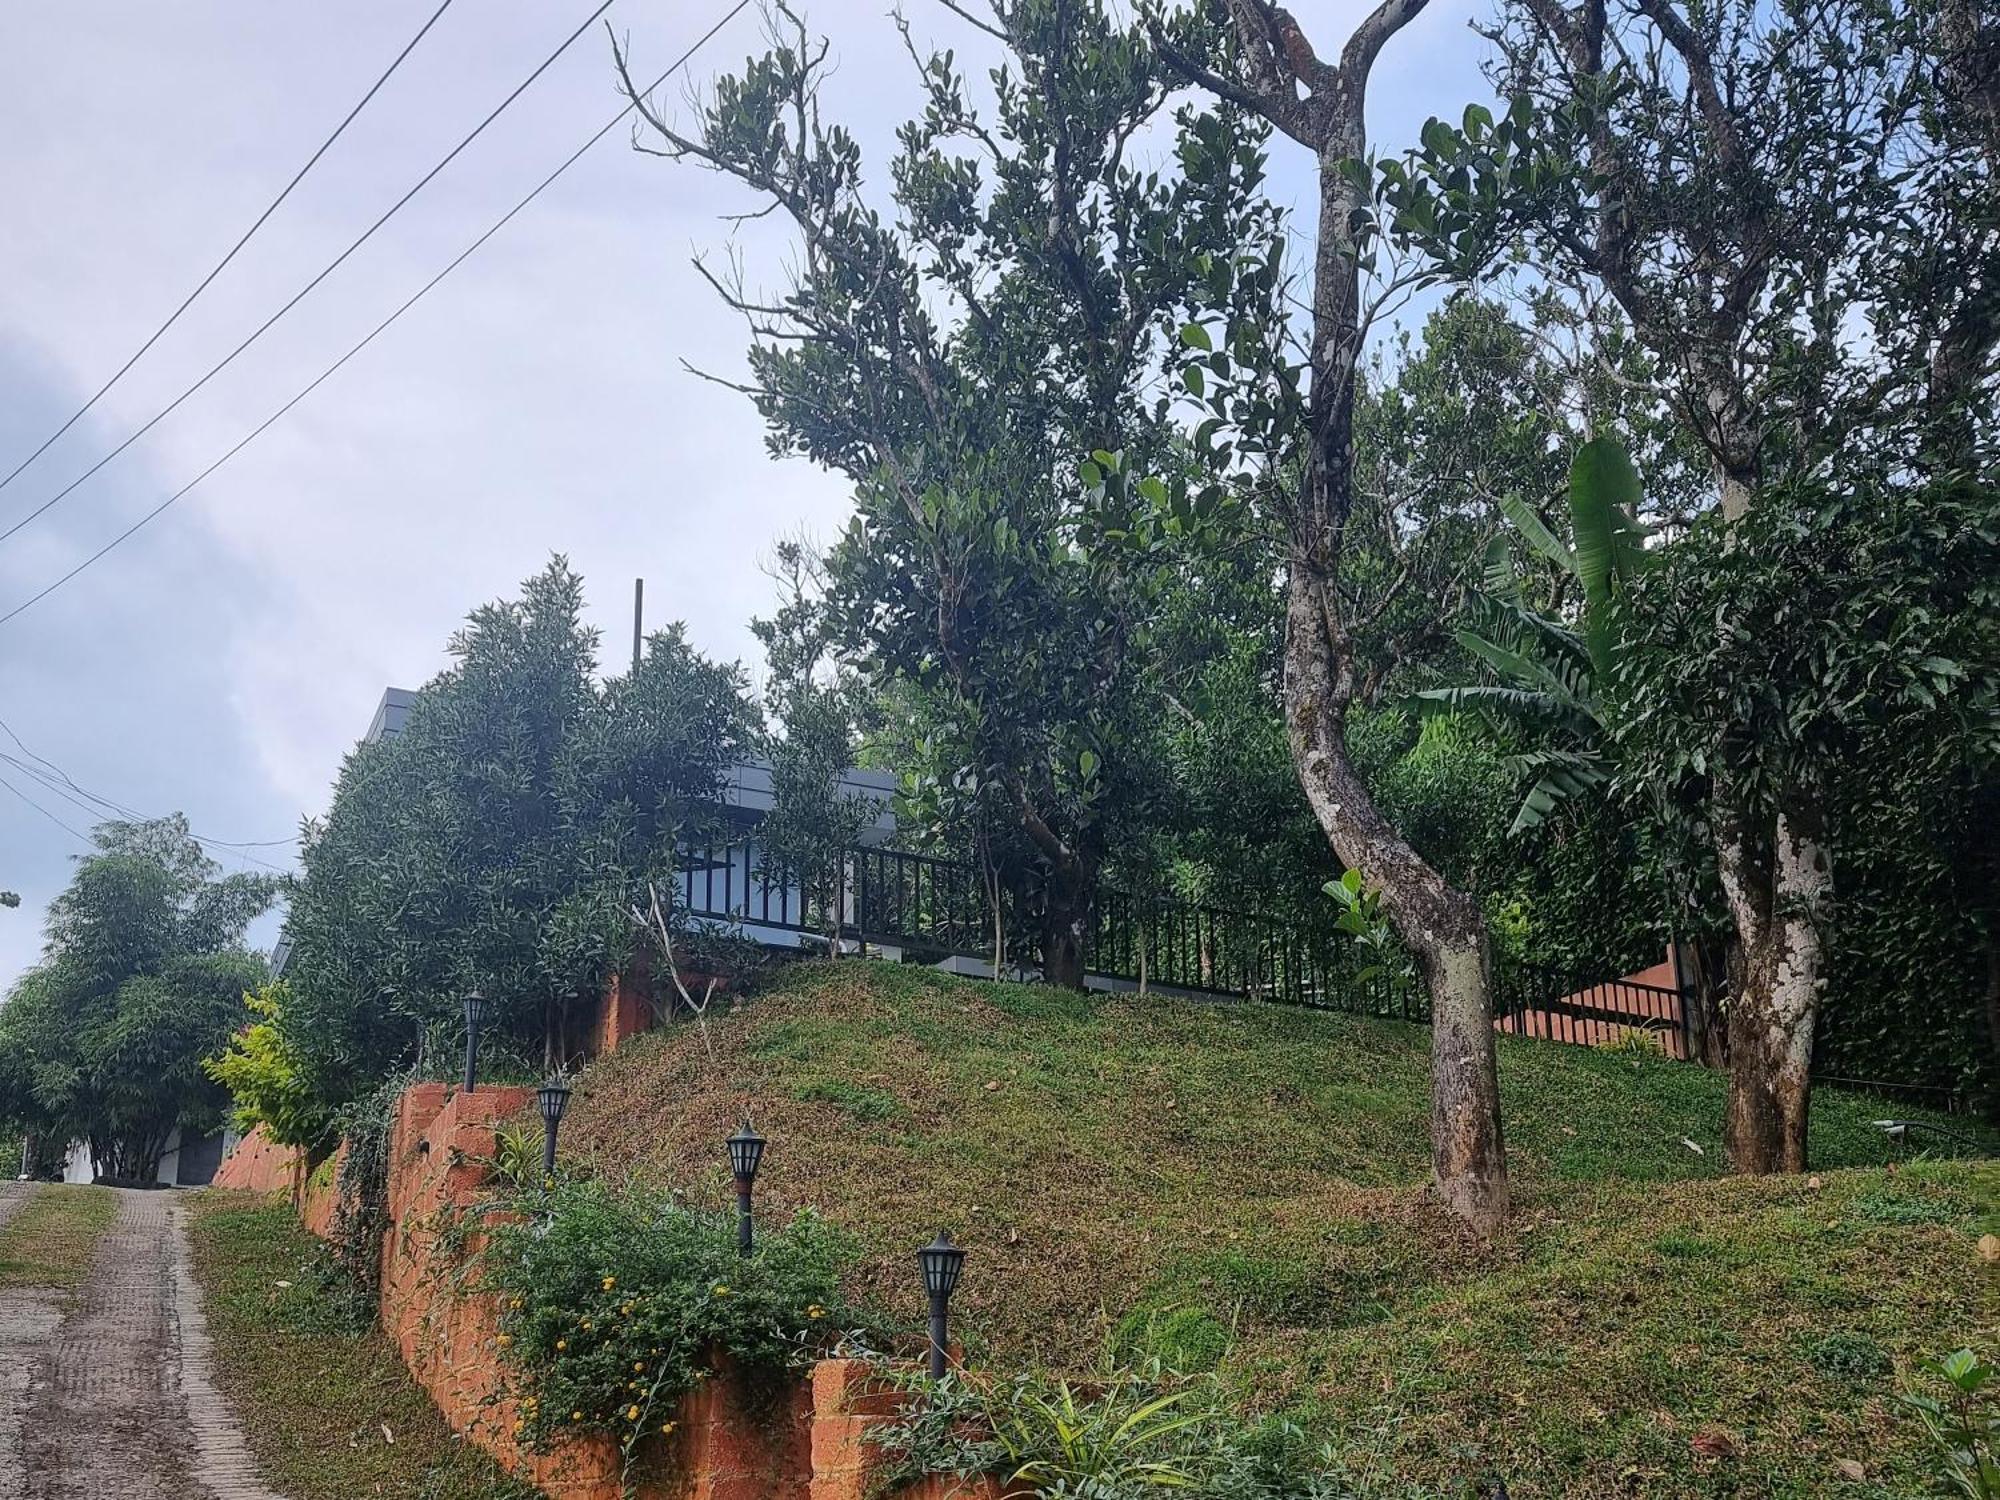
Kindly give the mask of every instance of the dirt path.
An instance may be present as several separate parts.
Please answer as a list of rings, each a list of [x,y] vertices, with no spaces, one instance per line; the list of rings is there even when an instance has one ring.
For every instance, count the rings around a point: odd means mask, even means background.
[[[280,1500],[257,1481],[240,1433],[210,1382],[207,1342],[173,1194],[119,1190],[119,1214],[98,1247],[88,1280],[72,1295],[39,1290],[0,1291],[0,1500]],[[18,1194],[0,1198],[0,1216],[10,1212]]]

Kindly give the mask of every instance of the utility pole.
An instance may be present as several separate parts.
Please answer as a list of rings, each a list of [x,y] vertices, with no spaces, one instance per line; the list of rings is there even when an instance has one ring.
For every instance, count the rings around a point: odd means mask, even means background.
[[[632,658],[633,671],[636,674],[641,664],[643,631],[643,603],[644,583],[643,578],[635,579],[633,615]]]

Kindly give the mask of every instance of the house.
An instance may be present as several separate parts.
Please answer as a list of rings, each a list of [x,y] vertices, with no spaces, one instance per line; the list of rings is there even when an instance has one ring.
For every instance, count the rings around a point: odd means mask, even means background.
[[[172,1187],[198,1187],[208,1185],[213,1179],[225,1155],[242,1139],[231,1127],[183,1142],[181,1131],[177,1128],[170,1134],[156,1174],[158,1185]],[[72,1143],[64,1163],[62,1181],[74,1184],[91,1184],[99,1178],[88,1142]]]

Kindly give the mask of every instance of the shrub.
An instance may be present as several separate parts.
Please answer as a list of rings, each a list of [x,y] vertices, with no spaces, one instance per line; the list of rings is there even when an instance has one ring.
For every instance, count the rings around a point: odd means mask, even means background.
[[[256,1020],[239,1031],[220,1054],[203,1063],[205,1073],[228,1090],[233,1100],[232,1123],[245,1136],[261,1125],[275,1144],[310,1149],[322,1146],[333,1126],[333,1110],[315,1097],[300,1072],[299,1057],[282,1032],[282,1014],[290,998],[286,982],[275,979],[244,998]]]
[[[688,1208],[672,1199],[587,1181],[557,1180],[551,1187],[506,1202],[519,1219],[496,1226],[478,1265],[486,1287],[502,1298],[501,1336],[524,1412],[516,1436],[537,1447],[577,1431],[610,1433],[630,1459],[646,1437],[671,1432],[676,1402],[712,1375],[718,1353],[753,1381],[774,1382],[816,1359],[856,1321],[840,1301],[839,1278],[852,1253],[845,1240],[814,1215],[804,1213],[783,1229],[762,1232],[753,1258],[738,1256],[733,1218]]]
[[[1013,1494],[1037,1494],[1055,1500],[1157,1500],[1169,1491],[1196,1500],[1338,1500],[1351,1493],[1342,1476],[1344,1466],[1331,1448],[1310,1444],[1297,1426],[1277,1420],[1246,1428],[1229,1416],[1222,1391],[1213,1378],[1165,1378],[1154,1368],[1116,1370],[1085,1386],[1036,1374],[994,1383],[955,1373],[936,1383],[912,1372],[885,1371],[884,1379],[912,1395],[898,1420],[871,1429],[868,1440],[890,1458],[878,1481],[884,1491],[924,1474],[998,1475]]]
[[[2000,1414],[1986,1390],[1996,1370],[1968,1349],[1961,1349],[1941,1361],[1924,1363],[1923,1370],[1944,1383],[1945,1398],[1903,1394],[1901,1403],[1919,1419],[1933,1445],[1940,1491],[1970,1500],[2000,1500]]]

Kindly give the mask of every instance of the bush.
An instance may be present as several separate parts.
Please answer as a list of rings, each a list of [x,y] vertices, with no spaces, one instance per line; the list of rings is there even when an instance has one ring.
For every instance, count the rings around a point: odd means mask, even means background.
[[[868,1440],[890,1457],[880,1481],[885,1489],[925,1474],[998,1475],[1013,1493],[1034,1493],[1052,1500],[1155,1500],[1169,1492],[1197,1500],[1339,1500],[1352,1493],[1343,1476],[1345,1466],[1331,1448],[1310,1444],[1297,1426],[1278,1420],[1247,1428],[1231,1417],[1214,1378],[1178,1379],[1149,1369],[1117,1369],[1087,1386],[1034,1374],[994,1383],[955,1373],[936,1383],[916,1374],[889,1370],[883,1378],[913,1395],[899,1420],[871,1429]]]
[[[774,1382],[813,1362],[857,1322],[840,1300],[839,1279],[852,1254],[846,1240],[809,1212],[782,1229],[762,1232],[753,1258],[737,1255],[734,1218],[694,1210],[663,1196],[615,1189],[597,1181],[559,1180],[551,1186],[504,1203],[520,1219],[496,1227],[480,1262],[485,1287],[502,1298],[501,1341],[517,1377],[523,1413],[515,1436],[539,1448],[560,1435],[594,1431],[615,1437],[629,1460],[644,1438],[671,1433],[676,1402],[711,1376],[721,1354],[753,1381]]]
[[[232,1123],[243,1136],[262,1125],[274,1144],[309,1149],[322,1147],[333,1127],[333,1110],[314,1097],[301,1073],[298,1056],[282,1032],[282,1016],[290,994],[285,981],[275,979],[244,998],[256,1020],[235,1035],[221,1054],[203,1063],[205,1073],[228,1090],[233,1100]]]

